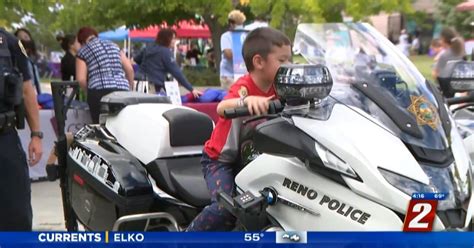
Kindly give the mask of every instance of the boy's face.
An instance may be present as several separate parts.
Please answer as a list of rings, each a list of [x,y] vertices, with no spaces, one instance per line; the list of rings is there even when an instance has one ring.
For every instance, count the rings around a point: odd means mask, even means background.
[[[288,45],[284,45],[280,47],[278,46],[273,46],[272,51],[268,54],[266,59],[263,59],[261,69],[264,80],[268,82],[273,82],[278,69],[282,64],[286,64],[290,63],[291,57],[292,56],[291,51],[291,47]]]

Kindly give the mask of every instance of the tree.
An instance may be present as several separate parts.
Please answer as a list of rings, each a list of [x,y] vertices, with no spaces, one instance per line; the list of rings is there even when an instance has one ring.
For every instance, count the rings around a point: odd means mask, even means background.
[[[251,0],[249,4],[253,13],[257,16],[268,16],[270,20],[270,26],[274,27],[281,30],[292,38],[296,29],[296,25],[300,22],[321,22],[325,20],[322,17],[322,10],[317,2],[318,1],[304,0],[295,0],[291,1],[281,0],[274,0],[270,1],[262,0]],[[325,1],[329,3],[330,1]]]
[[[173,24],[180,20],[196,18],[196,15],[201,16],[204,22],[208,25],[212,35],[213,44],[216,52],[220,52],[220,36],[225,30],[225,26],[227,19],[227,13],[233,8],[232,1],[198,0],[189,1],[185,0],[162,1],[154,0],[124,0],[120,1],[110,0],[102,0],[100,1],[81,1],[64,3],[64,8],[59,14],[59,23],[64,27],[68,28],[83,26],[87,24],[95,27],[99,30],[103,30],[106,28],[114,28],[118,26],[125,25],[131,28],[142,28],[150,25],[164,23]],[[73,20],[69,19],[73,14],[77,19]],[[221,56],[215,56],[219,60]],[[82,23],[78,26],[77,23]]]
[[[444,26],[454,27],[460,34],[462,36],[466,38],[471,38],[473,35],[472,29],[473,30],[471,23],[474,23],[474,12],[470,11],[466,12],[462,12],[456,11],[456,6],[460,3],[464,2],[464,0],[440,0],[439,5],[438,11],[436,14],[436,18],[441,21]]]
[[[19,27],[24,27],[30,31],[37,45],[38,49],[42,50],[46,50],[45,47],[50,48],[59,49],[59,45],[55,38],[57,33],[63,30],[59,25],[60,21],[58,21],[58,14],[62,9],[62,4],[53,1],[33,0],[23,0],[21,1],[10,1],[0,2],[0,25],[6,28],[7,30],[12,31]]]
[[[293,37],[296,27],[299,22],[343,22],[343,14],[352,17],[354,21],[365,20],[368,16],[376,14],[382,11],[391,12],[396,11],[411,12],[411,0],[333,0],[329,1],[325,0],[294,0],[290,1],[282,0],[250,0],[250,4],[252,11],[255,15],[266,15],[270,17],[270,26],[284,30],[286,34]]]
[[[8,29],[12,29],[11,24],[14,23],[20,23],[23,15],[26,13],[22,11],[22,9],[18,4],[11,2],[6,2],[0,1],[0,26],[5,28]]]
[[[240,3],[249,4],[251,13],[259,16],[266,15],[270,17],[270,24],[293,37],[296,26],[299,22],[320,22],[324,21],[337,22],[342,21],[342,14],[350,15],[356,20],[360,20],[370,15],[383,11],[405,11],[410,9],[411,0],[290,0],[251,0],[247,1],[225,0],[175,0],[171,1],[155,0],[60,0],[56,1],[38,0],[23,0],[19,3],[7,0],[6,2],[0,2],[0,8],[3,7],[3,14],[0,20],[8,23],[17,22],[26,14],[31,13],[38,22],[37,35],[43,39],[54,39],[55,34],[60,31],[67,33],[75,33],[79,27],[88,25],[94,27],[99,31],[124,25],[128,27],[146,27],[153,24],[160,24],[164,21],[171,24],[183,19],[195,18],[198,14],[210,29],[218,63],[220,59],[220,36],[224,32],[228,13]]]

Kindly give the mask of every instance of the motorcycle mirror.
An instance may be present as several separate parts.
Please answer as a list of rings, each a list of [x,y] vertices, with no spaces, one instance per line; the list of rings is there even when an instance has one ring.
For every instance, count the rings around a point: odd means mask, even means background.
[[[285,101],[302,101],[300,100],[308,101],[321,100],[327,97],[332,89],[333,81],[329,71],[326,66],[318,64],[314,65],[306,64],[288,64],[280,66],[275,77],[275,86],[279,99]]]
[[[474,62],[462,61],[458,61],[454,66],[452,74],[450,80],[450,84],[452,89],[457,92],[474,91]]]

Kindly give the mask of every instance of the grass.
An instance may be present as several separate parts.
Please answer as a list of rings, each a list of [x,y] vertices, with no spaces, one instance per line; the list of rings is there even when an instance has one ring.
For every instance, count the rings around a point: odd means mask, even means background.
[[[420,55],[416,56],[410,56],[410,59],[421,73],[427,80],[433,81],[431,76],[432,68],[433,62],[434,64],[433,58],[426,55]]]
[[[432,77],[431,74],[432,70],[432,66],[434,62],[432,57],[425,55],[420,55],[416,56],[410,56],[409,58],[425,78],[432,81]],[[293,62],[296,63],[307,63],[305,59],[300,56],[293,56]]]
[[[183,70],[184,75],[193,86],[210,87],[215,87],[220,86],[220,80],[219,75],[216,71],[206,67],[197,68],[185,67]]]

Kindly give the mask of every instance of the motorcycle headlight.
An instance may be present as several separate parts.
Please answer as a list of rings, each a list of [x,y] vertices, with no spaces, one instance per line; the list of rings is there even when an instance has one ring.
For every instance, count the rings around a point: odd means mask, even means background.
[[[442,210],[453,209],[462,207],[462,203],[470,196],[471,178],[471,173],[469,169],[466,176],[466,180],[461,180],[459,176],[452,170],[456,168],[454,164],[445,168],[440,168],[423,165],[421,167],[430,179],[429,185],[427,185],[409,178],[381,168],[379,170],[383,176],[391,185],[410,196],[414,193],[447,193],[446,199],[439,201],[437,209]]]
[[[324,166],[328,168],[336,171],[353,178],[357,178],[358,177],[354,170],[352,169],[350,165],[333,153],[325,147],[321,145],[316,142],[315,145],[316,150],[319,156],[323,162]]]
[[[378,168],[381,173],[386,180],[393,186],[410,196],[414,193],[435,193],[437,192],[435,188],[429,185],[427,185],[411,179],[387,170],[380,168]]]

